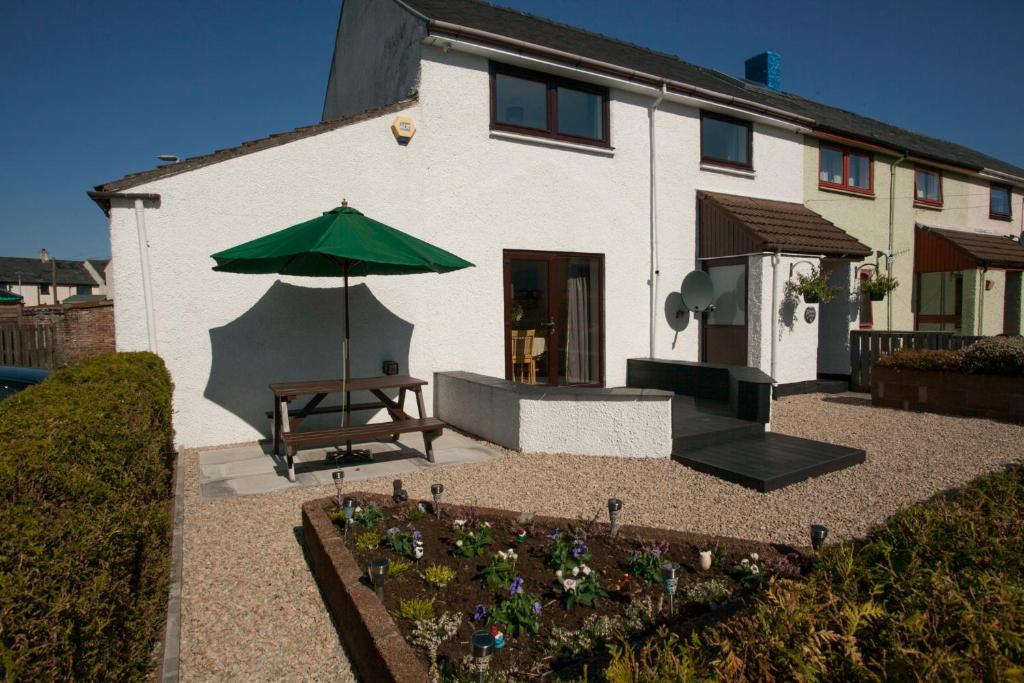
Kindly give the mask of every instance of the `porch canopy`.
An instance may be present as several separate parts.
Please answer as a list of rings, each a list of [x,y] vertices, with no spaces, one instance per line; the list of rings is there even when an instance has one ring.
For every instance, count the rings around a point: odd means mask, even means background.
[[[914,271],[920,273],[956,271],[986,268],[1008,270],[1024,270],[1024,245],[1012,237],[972,232],[967,230],[939,228],[916,224]]]
[[[824,256],[829,258],[859,260],[872,254],[872,250],[820,215],[801,204],[703,191],[698,193],[700,225],[698,240],[699,258],[727,257],[768,252]]]

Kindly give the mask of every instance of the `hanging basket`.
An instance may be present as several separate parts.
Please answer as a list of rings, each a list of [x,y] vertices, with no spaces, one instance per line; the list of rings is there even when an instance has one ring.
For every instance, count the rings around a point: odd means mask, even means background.
[[[819,304],[821,300],[819,294],[804,293],[803,298],[806,304]]]
[[[869,297],[870,301],[875,302],[879,302],[884,300],[885,296],[885,292],[870,292]]]

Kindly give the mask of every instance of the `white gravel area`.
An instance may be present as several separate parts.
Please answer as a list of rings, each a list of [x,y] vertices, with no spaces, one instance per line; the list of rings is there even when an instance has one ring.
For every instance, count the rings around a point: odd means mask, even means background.
[[[447,501],[571,517],[604,516],[606,499],[615,495],[625,502],[621,521],[713,534],[804,545],[809,523],[823,523],[832,530],[832,539],[860,535],[899,508],[1024,458],[1024,425],[875,408],[861,396],[804,395],[775,401],[772,431],[867,449],[867,463],[763,495],[694,471],[671,461],[568,455],[537,455],[506,452],[503,458],[484,463],[446,467],[402,477],[410,496],[428,498],[430,482],[443,482]],[[333,494],[333,486],[203,502],[199,493],[197,452],[187,453],[181,668],[182,680],[354,680],[352,670],[304,558],[299,539],[301,501]],[[358,482],[361,490],[391,493],[391,477]]]

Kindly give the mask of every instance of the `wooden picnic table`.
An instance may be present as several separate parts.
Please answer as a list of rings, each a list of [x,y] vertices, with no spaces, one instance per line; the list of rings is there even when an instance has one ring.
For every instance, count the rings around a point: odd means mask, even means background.
[[[423,432],[426,460],[434,462],[432,443],[442,432],[445,424],[440,420],[426,416],[422,391],[427,382],[407,375],[386,375],[377,377],[353,378],[343,384],[342,379],[333,379],[275,383],[269,385],[274,397],[273,412],[273,447],[275,454],[284,456],[287,461],[289,481],[295,481],[294,456],[300,448],[345,445],[350,454],[352,442],[377,439],[389,436],[396,442],[402,433]],[[310,415],[344,412],[342,426],[315,430],[297,430]],[[386,410],[392,421],[353,426],[350,421],[352,411]],[[342,405],[321,406],[322,401],[331,393],[346,393],[344,410]],[[405,412],[405,401],[408,392],[415,394],[419,418],[414,418]],[[370,392],[378,400],[353,404],[350,399],[351,392]],[[306,396],[311,397],[301,407],[293,408],[291,404]],[[393,399],[384,392],[398,389],[398,399]]]

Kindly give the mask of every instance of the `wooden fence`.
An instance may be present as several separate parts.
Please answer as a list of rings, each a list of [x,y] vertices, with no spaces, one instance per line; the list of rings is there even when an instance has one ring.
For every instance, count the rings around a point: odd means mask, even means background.
[[[53,323],[0,324],[0,365],[9,365],[56,370],[55,336]]]
[[[982,338],[981,336],[965,336],[949,332],[923,332],[858,330],[851,332],[850,348],[851,380],[851,390],[856,391],[871,392],[870,378],[871,368],[880,357],[904,348],[919,350],[935,350],[939,349],[958,350]]]

